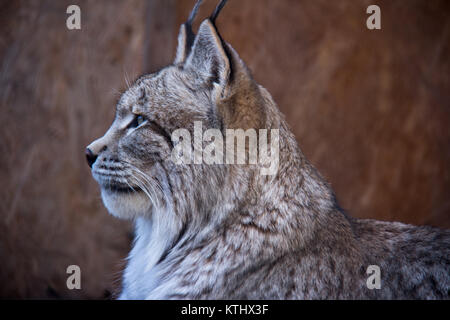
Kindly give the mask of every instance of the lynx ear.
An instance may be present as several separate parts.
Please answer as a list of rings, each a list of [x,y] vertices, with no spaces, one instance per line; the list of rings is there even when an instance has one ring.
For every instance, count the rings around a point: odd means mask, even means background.
[[[203,81],[211,84],[216,83],[222,86],[227,83],[230,73],[230,62],[225,50],[222,40],[217,32],[215,27],[209,18],[207,19],[201,24],[191,52],[185,63],[185,68],[190,69],[197,73]]]
[[[195,37],[195,35],[192,29],[192,24],[194,20],[200,6],[203,0],[198,0],[195,4],[190,14],[186,23],[182,24],[179,31],[178,39],[178,43],[175,60],[174,59],[174,64],[179,64],[185,62],[186,59],[191,50]]]
[[[174,59],[174,64],[179,64],[184,62],[189,52],[193,42],[193,35],[189,35],[188,32],[187,28],[185,24],[182,24],[179,31],[178,39],[178,43],[175,60]],[[192,36],[192,39],[188,39]]]

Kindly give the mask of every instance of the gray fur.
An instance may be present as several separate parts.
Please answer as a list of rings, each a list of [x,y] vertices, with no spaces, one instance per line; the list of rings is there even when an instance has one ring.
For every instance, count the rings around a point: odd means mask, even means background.
[[[136,237],[124,275],[122,299],[449,299],[450,232],[427,227],[418,227],[397,223],[353,219],[340,209],[330,186],[304,157],[278,108],[267,91],[256,83],[245,65],[231,46],[222,41],[211,21],[205,20],[200,27],[192,49],[186,58],[182,53],[175,62],[158,73],[141,77],[122,96],[117,106],[116,118],[108,133],[88,146],[98,157],[92,168],[94,177],[100,184],[103,200],[109,211],[118,217],[136,220]],[[280,129],[280,157],[278,173],[272,176],[259,175],[259,165],[176,165],[170,160],[171,144],[166,135],[181,127],[192,130],[194,121],[202,121],[204,128],[253,128]],[[370,264],[381,267],[381,289],[368,289],[366,269]],[[127,127],[134,119],[133,113],[144,115],[147,120],[136,128]]]

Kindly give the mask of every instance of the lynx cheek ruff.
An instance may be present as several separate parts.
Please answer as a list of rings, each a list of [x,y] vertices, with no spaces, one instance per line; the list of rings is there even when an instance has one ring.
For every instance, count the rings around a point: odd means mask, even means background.
[[[257,83],[238,54],[220,35],[215,22],[227,0],[222,0],[209,18],[203,20],[196,35],[191,27],[202,1],[197,1],[187,21],[180,27],[175,62],[156,73],[141,77],[123,93],[117,104],[114,122],[104,136],[90,144],[86,150],[86,159],[101,189],[103,202],[110,213],[120,218],[134,220],[136,236],[123,277],[123,289],[119,299],[449,299],[450,232],[428,227],[419,227],[393,222],[358,219],[349,216],[339,206],[332,188],[304,156],[280,111],[268,91]],[[184,312],[213,315],[216,310],[192,308]]]

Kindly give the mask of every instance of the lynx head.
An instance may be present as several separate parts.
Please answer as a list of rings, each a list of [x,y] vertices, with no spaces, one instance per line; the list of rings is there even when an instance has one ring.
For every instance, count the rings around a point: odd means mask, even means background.
[[[202,219],[197,213],[205,212],[205,217],[217,203],[224,203],[223,190],[233,188],[235,184],[244,189],[252,172],[259,165],[209,165],[204,163],[175,164],[171,156],[177,144],[172,138],[172,133],[179,129],[187,130],[194,138],[194,122],[202,122],[203,130],[214,128],[225,134],[226,129],[267,129],[279,125],[269,113],[275,113],[270,96],[254,82],[247,68],[233,48],[222,40],[215,25],[215,19],[226,1],[220,3],[211,17],[202,22],[196,36],[192,31],[191,24],[201,1],[198,1],[186,23],[181,26],[178,38],[178,46],[174,63],[156,73],[142,76],[123,94],[117,104],[114,122],[104,136],[93,142],[86,148],[86,154],[94,179],[99,183],[104,204],[113,215],[124,218],[151,217],[155,211],[163,211],[179,220],[176,224],[178,229],[186,220]]]

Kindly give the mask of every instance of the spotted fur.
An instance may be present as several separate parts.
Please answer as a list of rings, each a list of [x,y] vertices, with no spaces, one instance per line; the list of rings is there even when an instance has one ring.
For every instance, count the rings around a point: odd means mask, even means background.
[[[122,299],[449,299],[450,232],[427,227],[418,227],[397,223],[354,219],[340,209],[330,186],[304,157],[278,108],[267,91],[256,83],[248,69],[231,46],[222,40],[213,22],[207,18],[201,25],[191,48],[185,27],[180,28],[179,45],[175,62],[157,73],[141,77],[122,96],[118,103],[114,123],[104,136],[90,144],[89,149],[96,158],[92,166],[93,175],[100,185],[103,202],[112,215],[136,221],[136,236],[124,275]],[[203,164],[175,165],[169,157],[174,147],[169,135],[175,130],[183,127],[192,132],[194,121],[201,121],[204,128],[231,129],[279,129],[280,139],[279,169],[275,175],[260,175],[261,165],[209,165]],[[381,289],[370,289],[366,286],[368,265],[378,265],[381,270]]]

